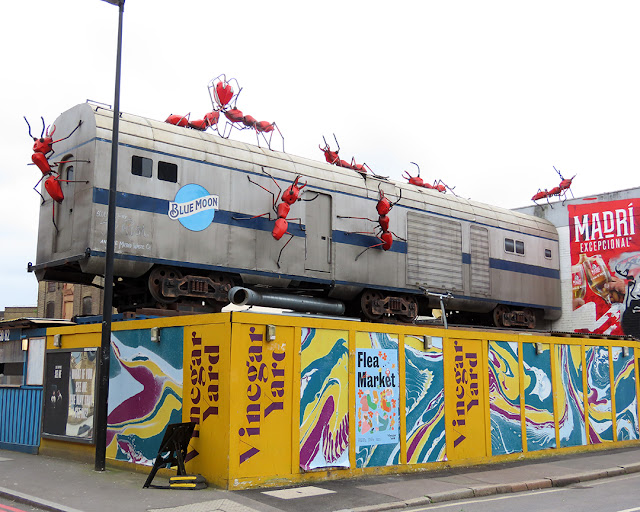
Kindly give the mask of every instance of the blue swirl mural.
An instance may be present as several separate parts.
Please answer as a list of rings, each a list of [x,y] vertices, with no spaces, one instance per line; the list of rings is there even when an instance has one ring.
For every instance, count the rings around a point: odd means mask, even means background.
[[[492,454],[497,455],[513,453],[522,451],[522,440],[518,354],[518,344],[514,342],[505,342],[489,341],[489,394]]]
[[[552,448],[556,448],[556,438],[554,416],[554,408],[551,375],[551,352],[548,344],[540,344],[540,350],[536,350],[535,343],[523,343],[522,350],[524,373],[525,422],[526,426],[526,444],[528,452]]]
[[[442,338],[434,337],[432,347],[426,350],[422,348],[424,343],[422,337],[405,336],[405,383],[406,437],[407,463],[412,464],[445,461],[446,455],[444,381],[442,343]]]
[[[636,381],[634,359],[634,349],[628,348],[628,354],[625,358],[622,347],[611,347],[614,376],[614,392],[616,407],[616,428],[618,441],[627,440],[636,440],[640,438],[640,433],[639,429],[636,390]]]
[[[556,375],[558,404],[559,408],[558,413],[559,434],[561,447],[586,445],[585,419],[583,382],[582,347],[574,345],[556,345]]]
[[[589,414],[589,442],[593,444],[608,441],[613,441],[613,429],[609,358],[608,347],[594,346],[596,347],[585,347],[585,352],[587,375],[587,390]]]

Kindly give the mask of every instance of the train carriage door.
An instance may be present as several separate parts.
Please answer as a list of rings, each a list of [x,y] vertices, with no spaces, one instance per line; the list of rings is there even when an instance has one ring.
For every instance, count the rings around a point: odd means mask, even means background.
[[[327,272],[331,272],[332,254],[332,224],[331,220],[332,212],[332,199],[330,195],[319,193],[312,191],[307,191],[304,198],[305,212],[305,240],[306,244],[305,249],[305,270]]]
[[[483,227],[472,225],[470,228],[470,247],[471,251],[470,258],[470,285],[471,295],[476,296],[489,296],[491,292],[490,269],[489,239],[488,230]]]
[[[60,181],[60,186],[64,196],[63,202],[55,204],[55,213],[52,212],[57,229],[52,227],[54,231],[53,244],[53,253],[66,251],[70,250],[72,244],[73,218],[72,214],[75,204],[75,172],[73,163],[60,163],[59,170],[60,179],[65,181]],[[61,161],[66,162],[73,159],[73,155],[66,155]]]

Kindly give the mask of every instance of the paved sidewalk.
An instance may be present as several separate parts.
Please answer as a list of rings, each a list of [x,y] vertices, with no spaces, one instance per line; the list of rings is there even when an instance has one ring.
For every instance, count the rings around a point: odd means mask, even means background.
[[[638,447],[567,456],[557,456],[540,460],[398,475],[373,476],[347,480],[327,481],[287,488],[228,491],[212,489],[189,491],[142,489],[146,474],[116,469],[96,473],[91,465],[67,460],[0,450],[0,496],[56,512],[115,512],[144,511],[181,512],[272,512],[285,511],[326,512],[337,511],[370,512],[393,510],[445,501],[569,485],[580,482],[640,472],[640,445]],[[155,477],[154,484],[164,483],[162,477]]]

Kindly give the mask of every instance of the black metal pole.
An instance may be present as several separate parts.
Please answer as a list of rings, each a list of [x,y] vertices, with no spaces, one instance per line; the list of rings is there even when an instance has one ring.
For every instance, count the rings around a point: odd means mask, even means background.
[[[98,359],[98,390],[95,427],[96,431],[95,466],[95,471],[105,471],[107,427],[110,349],[113,295],[113,272],[115,244],[116,198],[119,122],[119,108],[123,14],[125,0],[118,0],[119,14],[114,106],[113,115],[112,140],[110,179],[108,207],[107,238],[106,245],[103,316],[100,355]]]

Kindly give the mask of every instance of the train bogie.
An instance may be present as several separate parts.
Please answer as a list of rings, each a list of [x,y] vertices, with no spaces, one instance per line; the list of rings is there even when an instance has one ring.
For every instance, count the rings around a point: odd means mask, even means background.
[[[558,237],[554,227],[546,221],[411,185],[360,174],[350,170],[230,140],[195,130],[124,114],[120,121],[114,275],[118,277],[115,302],[125,309],[158,304],[173,308],[185,303],[215,310],[225,303],[224,293],[233,285],[345,301],[351,310],[364,308],[372,320],[395,314],[406,321],[440,303],[439,295],[447,295],[447,308],[465,313],[491,315],[499,304],[497,322],[519,322],[513,311],[532,310],[538,317],[554,318],[559,315]],[[64,199],[56,215],[57,231],[51,222],[50,198],[41,208],[36,271],[38,278],[87,282],[104,273],[106,243],[112,112],[85,104],[69,109],[55,123],[69,132],[81,119],[83,124],[55,153],[77,163],[59,165],[83,183],[63,183]],[[298,200],[287,203],[283,192],[293,186]]]

